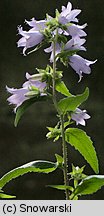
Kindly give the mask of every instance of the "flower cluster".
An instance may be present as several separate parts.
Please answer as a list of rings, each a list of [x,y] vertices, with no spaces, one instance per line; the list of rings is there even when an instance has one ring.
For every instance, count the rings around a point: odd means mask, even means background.
[[[72,9],[72,3],[68,2],[67,6],[62,6],[61,13],[56,9],[56,14],[55,18],[54,18],[47,14],[45,19],[38,21],[33,17],[30,21],[24,20],[28,26],[29,30],[25,32],[21,26],[18,27],[19,36],[20,35],[22,36],[17,43],[17,46],[23,48],[23,54],[25,55],[28,48],[35,47],[35,51],[43,45],[47,44],[51,45],[47,48],[44,48],[45,53],[51,53],[50,62],[53,63],[54,59],[54,38],[57,38],[55,46],[55,53],[56,61],[60,60],[64,64],[70,65],[75,71],[79,76],[79,80],[80,82],[83,76],[82,73],[90,74],[91,70],[90,65],[95,63],[97,61],[90,61],[78,55],[77,52],[82,50],[86,52],[86,48],[84,46],[86,40],[85,38],[87,35],[84,30],[87,25],[86,23],[82,25],[78,25],[78,20],[77,16],[80,14],[81,10],[77,9]],[[27,82],[23,84],[22,88],[18,89],[10,88],[7,87],[7,91],[13,95],[8,98],[9,103],[15,105],[15,111],[24,101],[29,99],[39,94],[42,96],[47,93],[46,90],[46,80],[42,81],[39,74],[33,76],[26,73]],[[85,110],[81,111],[78,107],[71,115],[72,120],[76,121],[76,124],[80,124],[85,125],[85,119],[89,119],[90,117]],[[37,81],[36,79],[37,76]]]
[[[24,21],[29,25],[30,29],[29,31],[23,31],[22,26],[18,27],[19,34],[23,37],[18,41],[18,47],[23,47],[23,54],[26,55],[26,50],[39,44],[44,40],[49,39],[49,42],[51,42],[51,46],[43,50],[47,53],[51,52],[50,62],[53,62],[53,47],[52,36],[53,38],[56,33],[58,35],[59,39],[59,40],[56,46],[56,55],[64,51],[69,51],[67,57],[68,62],[69,64],[75,71],[78,75],[79,75],[80,81],[82,77],[82,73],[89,74],[91,73],[90,65],[95,63],[97,61],[91,61],[87,60],[76,54],[77,51],[82,50],[86,51],[86,49],[83,45],[86,41],[86,39],[82,38],[87,35],[83,29],[88,25],[86,23],[83,25],[78,25],[78,20],[77,16],[80,14],[81,10],[77,9],[72,9],[72,5],[69,1],[67,5],[68,6],[62,6],[62,10],[60,14],[56,9],[56,17],[54,18],[48,15],[47,16],[45,20],[36,21],[33,17],[31,21]],[[65,42],[63,44],[63,40],[64,36],[67,41],[66,45]]]

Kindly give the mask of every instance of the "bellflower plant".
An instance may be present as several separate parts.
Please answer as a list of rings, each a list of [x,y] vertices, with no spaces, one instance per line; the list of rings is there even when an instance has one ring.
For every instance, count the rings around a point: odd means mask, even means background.
[[[15,126],[16,126],[27,108],[36,102],[45,101],[49,103],[52,101],[55,109],[58,120],[54,128],[50,126],[47,127],[48,131],[47,136],[46,134],[47,139],[51,139],[55,142],[60,139],[60,143],[62,143],[62,155],[55,154],[56,160],[55,162],[39,160],[28,163],[12,170],[3,176],[0,180],[0,187],[1,189],[11,180],[26,173],[31,172],[49,173],[59,169],[63,172],[63,185],[49,185],[53,188],[64,191],[67,200],[75,200],[79,198],[79,196],[94,193],[104,185],[104,175],[98,175],[99,169],[98,161],[96,152],[90,137],[86,133],[84,130],[77,128],[78,124],[85,126],[87,121],[90,117],[86,110],[81,110],[80,107],[82,103],[86,101],[89,95],[89,90],[87,87],[82,94],[73,95],[66,86],[63,80],[64,73],[56,67],[59,60],[63,65],[69,67],[69,64],[79,76],[79,81],[81,81],[84,74],[91,74],[91,67],[97,60],[90,61],[82,57],[77,52],[86,51],[85,44],[87,35],[84,30],[87,24],[79,25],[78,15],[80,14],[81,10],[77,9],[72,9],[72,4],[68,2],[67,6],[63,6],[60,13],[56,8],[55,17],[46,14],[46,19],[38,21],[34,18],[29,21],[25,20],[26,25],[30,28],[27,32],[20,26],[17,28],[20,36],[16,46],[23,48],[23,54],[26,55],[34,52],[43,47],[45,56],[47,54],[49,58],[49,63],[47,65],[45,69],[36,69],[36,73],[32,74],[26,73],[26,77],[27,81],[18,89],[6,87],[7,91],[10,95],[7,100],[10,104],[14,106],[15,118]],[[84,166],[80,168],[72,164],[72,170],[69,166],[67,146],[69,145],[73,146],[84,158],[96,174],[88,176],[84,173]],[[12,196],[6,195],[1,191],[0,196],[4,198],[12,198]],[[61,99],[57,99],[59,94],[61,95]],[[49,57],[49,53],[52,55]]]

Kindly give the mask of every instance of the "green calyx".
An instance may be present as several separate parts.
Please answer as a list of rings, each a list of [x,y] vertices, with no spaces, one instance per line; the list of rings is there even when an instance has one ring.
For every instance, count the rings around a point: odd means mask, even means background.
[[[77,180],[78,181],[83,179],[87,176],[84,174],[83,173],[85,166],[84,166],[80,168],[77,166],[76,168],[72,163],[72,172],[69,173],[71,177],[71,179]]]

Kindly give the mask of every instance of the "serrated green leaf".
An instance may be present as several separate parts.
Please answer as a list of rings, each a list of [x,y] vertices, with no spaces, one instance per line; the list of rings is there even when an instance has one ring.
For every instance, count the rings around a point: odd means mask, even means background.
[[[16,115],[14,123],[15,127],[17,126],[20,120],[24,113],[27,109],[28,108],[33,104],[38,101],[46,100],[47,96],[41,96],[43,97],[39,96],[37,96],[35,97],[27,100],[17,109],[16,114]]]
[[[65,136],[66,142],[67,142],[71,145],[75,147],[75,149],[79,151],[86,160],[90,165],[95,172],[96,173],[100,172],[99,171],[99,168],[98,161],[95,149],[92,142],[90,138],[83,130],[75,128],[70,128],[65,131]]]
[[[56,90],[62,94],[69,97],[73,95],[71,94],[63,81],[59,81],[57,82],[56,83]]]
[[[64,190],[69,189],[67,190],[73,191],[74,190],[72,186],[59,185],[48,185],[48,187],[50,187],[60,190]]]
[[[75,190],[73,194],[76,195],[85,195],[92,194],[96,192],[100,189],[101,189],[102,186],[104,186],[104,175],[92,175],[90,176],[89,176],[80,182],[80,183]]]
[[[58,107],[60,111],[64,114],[68,111],[73,111],[78,107],[85,101],[86,101],[89,95],[89,90],[90,89],[86,88],[83,94],[77,95],[78,96],[73,96],[62,99],[58,102]]]
[[[57,163],[54,163],[49,161],[45,161],[39,160],[40,161],[35,161],[31,162],[19,167],[14,169],[7,173],[1,178],[0,179],[0,188],[3,188],[7,183],[13,179],[14,179],[27,173],[32,172],[45,173],[49,173],[55,171],[57,168]]]
[[[55,154],[55,156],[57,160],[58,166],[62,166],[63,162],[63,157],[57,154]]]
[[[0,193],[0,198],[3,199],[12,199],[17,197],[15,196],[9,195],[2,193]]]

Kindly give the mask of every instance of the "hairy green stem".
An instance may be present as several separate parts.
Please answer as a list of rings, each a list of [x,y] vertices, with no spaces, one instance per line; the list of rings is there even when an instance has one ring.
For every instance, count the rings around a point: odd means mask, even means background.
[[[68,166],[67,161],[68,163],[67,154],[67,146],[65,141],[65,137],[64,124],[64,117],[62,114],[60,117],[61,121],[61,125],[62,129],[61,132],[62,136],[62,140],[63,154],[64,167],[63,170],[64,178],[64,182],[65,186],[68,186],[69,185],[68,174],[67,176],[68,170]],[[69,192],[67,188],[65,191],[66,196],[66,200],[69,200]]]
[[[63,169],[64,181],[64,185],[67,186],[69,185],[67,171],[68,167],[67,162],[67,148],[65,140],[65,136],[64,125],[64,115],[60,114],[60,113],[57,106],[56,92],[55,88],[56,76],[56,60],[55,55],[56,45],[56,41],[57,35],[53,43],[53,102],[55,107],[57,111],[60,116],[61,123],[61,127],[62,141],[63,157],[64,166]],[[66,200],[69,200],[69,192],[67,188],[65,191],[66,196]]]
[[[56,41],[54,41],[53,44],[53,102],[56,109],[58,112],[57,107],[56,93],[55,87],[56,77],[56,60],[55,55],[56,45]]]

